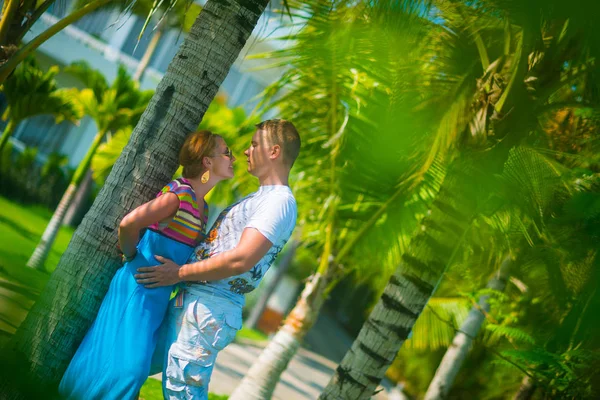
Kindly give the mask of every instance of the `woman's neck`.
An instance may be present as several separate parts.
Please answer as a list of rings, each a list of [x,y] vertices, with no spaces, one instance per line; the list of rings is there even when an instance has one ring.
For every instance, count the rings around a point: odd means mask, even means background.
[[[205,183],[201,183],[201,176],[194,178],[185,178],[188,180],[195,192],[197,201],[200,203],[211,189],[215,186],[216,182],[212,181],[212,179]]]

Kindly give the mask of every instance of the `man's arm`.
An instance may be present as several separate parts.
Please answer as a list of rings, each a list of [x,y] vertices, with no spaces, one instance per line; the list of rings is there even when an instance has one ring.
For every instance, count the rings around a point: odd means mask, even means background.
[[[143,284],[148,288],[172,285],[184,281],[211,281],[218,280],[243,273],[255,266],[271,247],[272,243],[255,228],[245,228],[238,245],[233,249],[204,260],[180,266],[165,258],[158,256],[154,257],[163,264],[153,267],[141,267],[135,277],[139,284]]]

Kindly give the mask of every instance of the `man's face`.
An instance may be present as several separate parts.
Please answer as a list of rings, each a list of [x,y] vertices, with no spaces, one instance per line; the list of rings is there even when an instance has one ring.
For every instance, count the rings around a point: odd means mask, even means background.
[[[248,172],[255,176],[260,176],[269,165],[271,146],[267,138],[267,133],[263,130],[257,130],[252,138],[250,146],[244,153],[247,157],[248,167]]]

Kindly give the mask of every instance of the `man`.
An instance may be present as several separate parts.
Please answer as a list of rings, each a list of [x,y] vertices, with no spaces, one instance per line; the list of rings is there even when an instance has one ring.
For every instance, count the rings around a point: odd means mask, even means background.
[[[248,171],[259,179],[260,189],[224,210],[219,216],[205,240],[197,246],[188,263],[180,266],[167,259],[157,256],[162,265],[138,269],[137,281],[149,288],[183,283],[183,301],[178,297],[170,305],[166,325],[166,344],[163,371],[163,393],[166,399],[208,399],[208,385],[217,353],[231,342],[242,325],[241,312],[245,300],[244,295],[256,287],[289,238],[294,228],[297,214],[296,202],[288,184],[289,172],[300,150],[300,138],[293,124],[284,120],[268,120],[258,124],[250,146],[244,153],[248,160]]]

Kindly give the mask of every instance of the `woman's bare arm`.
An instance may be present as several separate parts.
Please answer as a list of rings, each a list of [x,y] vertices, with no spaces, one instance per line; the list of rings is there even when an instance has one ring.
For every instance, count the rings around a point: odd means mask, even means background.
[[[136,252],[136,248],[139,238],[139,234],[142,229],[154,223],[173,217],[179,207],[179,199],[175,193],[167,192],[159,197],[144,204],[138,207],[124,217],[120,223],[118,235],[119,237],[119,246],[125,257],[130,258],[134,256]]]

